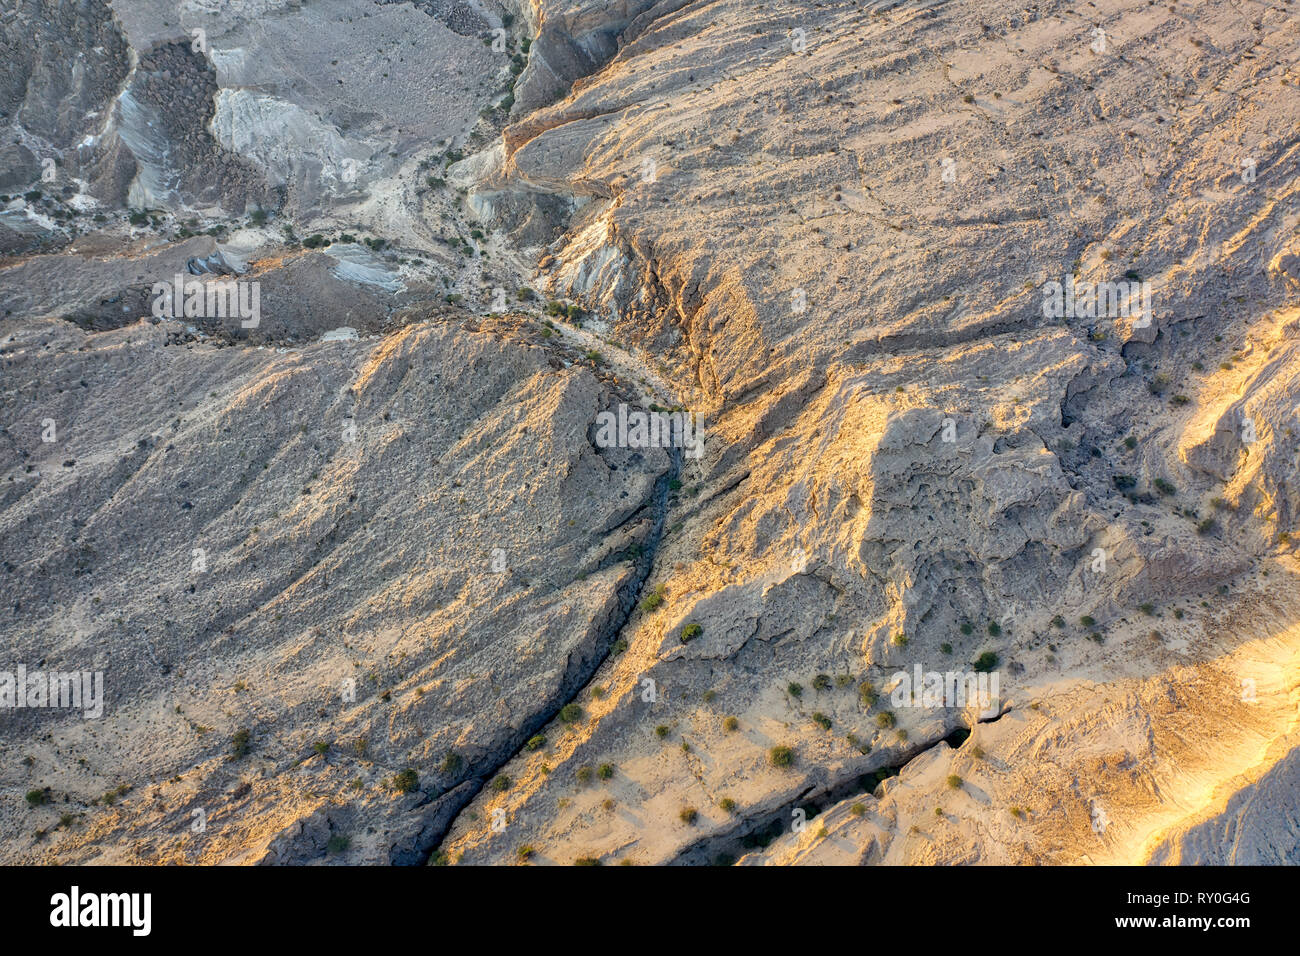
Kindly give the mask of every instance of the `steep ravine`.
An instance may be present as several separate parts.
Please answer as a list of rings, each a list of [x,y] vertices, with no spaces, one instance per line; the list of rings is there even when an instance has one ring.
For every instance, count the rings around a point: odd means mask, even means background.
[[[972,730],[965,724],[959,721],[940,736],[905,749],[902,758],[889,762],[890,752],[882,751],[878,758],[868,758],[864,764],[825,783],[809,785],[793,799],[784,801],[777,809],[754,812],[739,817],[734,825],[721,832],[715,832],[683,848],[668,865],[731,865],[745,853],[764,848],[791,825],[798,810],[804,810],[806,822],[838,803],[856,795],[875,797],[875,792],[884,780],[900,775],[907,766],[941,744],[957,749],[969,739]],[[1010,710],[1007,705],[995,715],[978,721],[982,723],[994,723]]]
[[[425,819],[414,846],[409,849],[394,849],[390,857],[395,865],[419,865],[441,861],[436,849],[456,821],[458,815],[502,768],[520,754],[528,740],[542,728],[554,720],[565,705],[573,701],[590,682],[614,647],[641,598],[645,582],[649,578],[664,533],[670,486],[680,473],[681,451],[674,449],[670,453],[671,468],[657,479],[652,503],[653,523],[647,542],[634,561],[636,575],[620,594],[618,611],[597,637],[600,653],[583,661],[571,660],[559,691],[527,721],[511,739],[509,744],[492,754],[486,764],[466,779],[415,808]],[[645,508],[628,518],[628,523],[637,522]]]

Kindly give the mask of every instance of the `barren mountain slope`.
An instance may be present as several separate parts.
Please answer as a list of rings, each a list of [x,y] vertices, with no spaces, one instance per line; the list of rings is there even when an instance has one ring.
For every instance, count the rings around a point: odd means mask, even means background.
[[[1300,27],[1288,2],[906,3],[588,0],[260,3],[155,2],[90,4],[57,35],[103,48],[76,89],[7,83],[2,148],[22,163],[0,216],[0,278],[0,522],[1,640],[27,668],[104,671],[105,719],[28,710],[0,725],[0,748],[23,756],[0,769],[0,855],[11,861],[850,863],[1296,862],[1297,590],[1300,225]],[[148,319],[153,283],[214,266],[263,285],[265,321],[251,332],[230,318]],[[704,452],[597,447],[597,414],[622,404],[690,407],[704,421]],[[1045,311],[1049,284],[1148,283],[1150,316],[1076,301]],[[995,680],[992,700],[905,699],[898,674]],[[173,93],[197,100],[158,150],[134,106]],[[28,119],[72,99],[100,115],[87,150],[71,152],[77,122]],[[72,180],[33,198],[42,151]],[[6,37],[30,38],[24,20],[0,19]]]
[[[1194,757],[1222,782],[1238,771],[1229,754],[1253,745],[1217,715],[1241,693],[1239,667],[1223,664],[1209,689],[1176,668],[1225,656],[1249,635],[1221,632],[1235,618],[1259,638],[1288,631],[1294,614],[1292,566],[1274,563],[1295,523],[1295,309],[1295,273],[1284,268],[1296,228],[1296,22],[1284,6],[1107,4],[1078,14],[1062,3],[1007,14],[994,4],[768,6],[692,3],[649,24],[567,99],[510,126],[496,177],[482,188],[566,190],[588,200],[542,267],[546,288],[600,304],[614,336],[656,351],[710,413],[712,442],[662,550],[651,581],[668,599],[628,627],[630,653],[602,669],[591,723],[552,751],[519,756],[504,772],[525,784],[504,795],[482,794],[445,849],[452,859],[505,862],[527,845],[534,859],[707,862],[765,841],[768,824],[788,830],[798,803],[863,802],[875,778],[976,717],[952,707],[893,709],[885,688],[896,670],[966,670],[983,651],[997,654],[1008,722],[1046,691],[1101,681],[1112,717],[1092,720],[1073,695],[1064,715],[1034,722],[1020,752],[999,757],[1014,773],[962,814],[999,825],[954,831],[931,812],[929,848],[886,857],[898,862],[1103,858],[1090,811],[1114,793],[1115,765],[1187,770]],[[1074,273],[1082,281],[1150,280],[1154,317],[1044,319],[1042,286]],[[1290,732],[1295,670],[1288,665],[1268,708],[1254,706],[1269,741]],[[1158,810],[1115,795],[1109,814],[1134,833]],[[1040,747],[1064,733],[1065,776],[1035,775]],[[1202,698],[1155,713],[1144,696],[1169,685]],[[1116,727],[1131,719],[1160,732],[1141,749]],[[1285,809],[1277,835],[1288,859],[1298,851]],[[793,748],[793,767],[771,767],[772,746]],[[595,789],[583,783],[603,763],[614,775]],[[486,825],[497,808],[512,821],[503,832]],[[1250,588],[1284,611],[1266,616]],[[689,621],[703,632],[684,646],[679,636]],[[1009,814],[1034,803],[1033,826]]]

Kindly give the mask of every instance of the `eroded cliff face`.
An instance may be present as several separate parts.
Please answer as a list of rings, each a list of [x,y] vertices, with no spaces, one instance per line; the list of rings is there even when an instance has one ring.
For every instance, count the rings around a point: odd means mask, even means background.
[[[615,340],[644,348],[710,421],[712,442],[689,485],[651,581],[667,601],[629,626],[630,655],[602,669],[591,724],[553,751],[523,756],[505,771],[525,784],[459,822],[445,851],[468,862],[505,861],[522,844],[547,861],[707,862],[765,841],[769,822],[807,800],[888,838],[830,832],[856,858],[900,863],[1134,858],[1160,801],[1137,802],[1110,778],[1127,767],[1167,793],[1193,765],[1225,787],[1235,752],[1264,758],[1224,711],[1269,715],[1264,736],[1290,734],[1294,680],[1274,680],[1273,709],[1242,701],[1242,666],[1233,649],[1251,636],[1293,643],[1290,627],[1291,541],[1295,518],[1295,283],[1283,266],[1296,228],[1295,19],[1282,7],[1248,18],[1209,3],[1172,11],[1115,2],[1084,13],[1056,4],[1009,13],[992,4],[753,6],[718,2],[677,5],[646,24],[565,100],[514,122],[490,190],[519,187],[577,196],[580,210],[541,263],[539,286],[593,305]],[[976,719],[967,708],[892,707],[887,687],[897,670],[965,671],[991,651],[1010,712],[955,753],[939,739]],[[1152,315],[1043,314],[1045,283],[1150,282]],[[861,792],[921,751],[933,779],[902,777],[928,816],[918,834],[889,790],[881,805]],[[1099,720],[1080,698],[1047,719],[1038,700],[1087,683],[1115,714]],[[769,859],[825,861],[812,823]],[[1021,723],[1013,752],[975,761],[968,751],[1002,739]],[[1062,773],[1042,774],[1038,761],[1055,736]],[[1118,725],[1133,722],[1158,736],[1138,747]],[[771,746],[792,747],[793,767],[771,767]],[[979,780],[946,793],[946,768]],[[583,785],[599,764],[615,769],[608,784]],[[483,821],[505,808],[511,827],[496,833]],[[1214,679],[1183,673],[1184,654]],[[857,694],[863,680],[877,691],[874,707]],[[1297,850],[1278,821],[1287,859]],[[703,634],[683,644],[688,621]]]
[[[192,147],[143,167],[116,95],[117,135],[136,163],[130,188],[190,210],[229,198],[276,214],[214,238],[89,232],[0,265],[0,285],[15,304],[3,332],[5,641],[28,666],[104,671],[111,702],[102,724],[32,711],[5,725],[6,746],[33,759],[5,770],[7,859],[712,864],[1296,861],[1289,779],[1296,729],[1297,292],[1297,23],[1289,6],[1041,4],[1010,12],[995,2],[756,4],[735,0],[331,3],[269,3],[259,17],[158,3],[79,25],[130,39],[97,87],[177,84],[196,99]],[[221,256],[278,298],[255,333],[229,320],[146,321],[149,280]],[[596,416],[623,406],[691,408],[703,424],[704,450],[602,448]],[[898,676],[937,673],[993,689],[990,699],[908,698]],[[335,238],[327,249],[284,247],[282,226]],[[171,24],[206,24],[207,54],[183,46]],[[379,60],[329,47],[333,34],[377,46]],[[47,788],[51,803],[28,811],[21,794]]]

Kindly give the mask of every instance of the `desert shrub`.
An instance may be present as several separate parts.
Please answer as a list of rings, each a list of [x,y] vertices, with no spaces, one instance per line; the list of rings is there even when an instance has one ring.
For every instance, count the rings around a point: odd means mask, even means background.
[[[652,612],[657,609],[665,602],[666,587],[661,583],[652,593],[643,598],[640,604],[641,609],[647,613]]]
[[[460,770],[463,764],[463,760],[461,756],[453,751],[448,751],[440,763],[438,769],[441,773],[448,774],[455,774]]]
[[[583,710],[580,705],[573,703],[569,703],[560,709],[559,714],[559,719],[565,723],[574,723],[580,720],[583,715]]]
[[[350,837],[342,834],[335,834],[330,837],[327,842],[327,851],[332,854],[340,853],[348,849],[350,845]]]
[[[233,734],[231,738],[230,749],[231,760],[237,760],[242,758],[248,754],[251,748],[251,731],[247,729],[240,729]]]
[[[787,768],[793,765],[795,757],[794,751],[790,746],[779,745],[771,748],[769,752],[769,760],[772,766],[780,768]]]
[[[877,697],[877,693],[875,689],[869,681],[864,681],[859,684],[858,692],[860,700],[864,706],[869,707],[875,704]]]
[[[702,626],[694,622],[689,622],[683,627],[679,638],[681,643],[685,644],[694,639],[702,634],[703,630]]]
[[[959,789],[962,785],[963,781],[961,777],[955,774],[952,774],[947,777],[947,784],[950,789]]]
[[[417,771],[412,768],[407,768],[396,774],[392,779],[393,788],[401,793],[409,793],[413,792],[418,788],[419,780]]]

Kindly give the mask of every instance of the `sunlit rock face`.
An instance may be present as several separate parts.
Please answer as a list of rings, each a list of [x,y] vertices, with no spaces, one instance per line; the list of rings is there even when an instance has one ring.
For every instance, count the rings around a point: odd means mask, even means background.
[[[835,864],[1294,862],[1298,854],[1285,793],[1295,747],[1297,464],[1297,25],[1284,11],[1111,2],[1010,11],[990,0],[889,5],[591,0],[219,3],[158,0],[0,19],[9,49],[51,38],[87,53],[69,75],[24,50],[33,84],[0,86],[2,365],[0,500],[5,643],[28,670],[102,673],[107,698],[99,719],[31,706],[3,725],[6,789],[39,797],[4,808],[6,860],[172,862]],[[629,408],[644,416],[693,414],[689,444],[622,428]],[[258,300],[257,319],[186,298],[223,283]],[[57,826],[64,796],[79,825]]]

